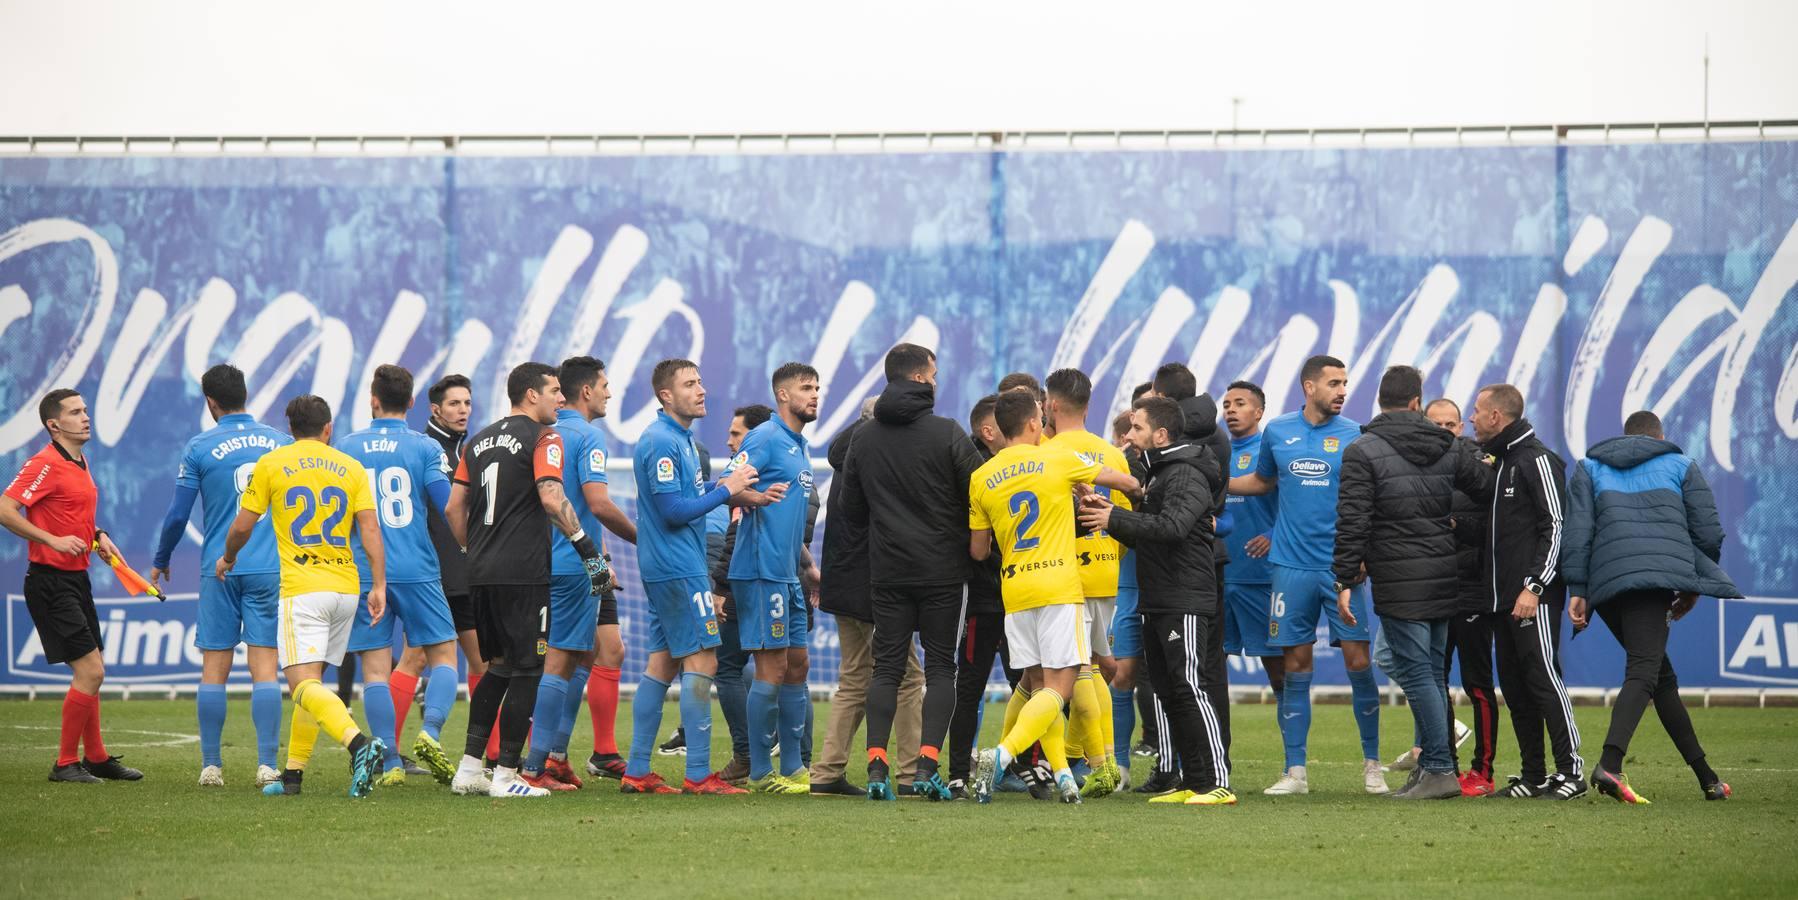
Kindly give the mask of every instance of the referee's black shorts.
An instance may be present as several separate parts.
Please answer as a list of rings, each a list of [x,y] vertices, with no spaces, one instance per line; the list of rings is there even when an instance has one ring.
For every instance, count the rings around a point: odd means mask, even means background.
[[[37,630],[47,662],[54,664],[70,662],[102,648],[102,637],[87,571],[70,571],[34,562],[28,568],[24,582],[24,594],[29,614]]]
[[[549,584],[537,585],[470,585],[470,597],[481,656],[487,661],[502,659],[515,669],[527,671],[541,667],[547,652],[550,594]]]

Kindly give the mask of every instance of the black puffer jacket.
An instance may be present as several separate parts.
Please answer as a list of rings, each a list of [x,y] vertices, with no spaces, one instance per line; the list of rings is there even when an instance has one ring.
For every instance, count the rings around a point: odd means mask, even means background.
[[[1487,518],[1485,498],[1478,499],[1458,488],[1455,492],[1452,513],[1457,552],[1457,564],[1460,579],[1458,612],[1469,614],[1484,612],[1491,606],[1484,566]],[[1484,451],[1471,438],[1456,436],[1456,450],[1471,455],[1477,461],[1485,459]]]
[[[867,528],[865,524],[853,521],[843,511],[843,492],[840,484],[832,483],[827,500],[821,562],[820,609],[837,616],[845,616],[870,624],[873,620],[867,550]],[[867,421],[857,420],[832,439],[826,456],[836,477],[841,477],[855,436]]]
[[[1183,442],[1166,448],[1154,449],[1146,454],[1148,480],[1146,498],[1136,511],[1113,507],[1107,530],[1136,556],[1139,613],[1217,614],[1220,608],[1214,564],[1212,513],[1215,497],[1221,495],[1223,478],[1209,447],[1200,444]]]
[[[963,585],[970,575],[968,512],[968,483],[981,461],[969,436],[956,421],[932,414],[935,390],[928,384],[908,380],[890,383],[875,404],[874,418],[863,425],[852,444],[844,470],[839,473],[845,513],[850,520],[867,524],[870,580],[875,587]]]
[[[1210,451],[1210,458],[1217,469],[1218,487],[1214,490],[1209,516],[1221,520],[1226,512],[1228,478],[1226,468],[1232,452],[1231,440],[1228,432],[1217,425],[1218,409],[1214,400],[1207,394],[1202,393],[1178,402],[1185,420],[1182,440],[1204,446]],[[1222,538],[1212,534],[1214,561],[1221,564],[1227,561],[1228,554]]]
[[[1487,487],[1476,470],[1484,467],[1470,454],[1458,451],[1454,436],[1415,411],[1383,412],[1362,428],[1362,436],[1350,444],[1342,456],[1332,570],[1339,584],[1357,584],[1363,563],[1373,583],[1373,602],[1377,614],[1411,620],[1449,619],[1459,608],[1460,569],[1452,518],[1455,489],[1480,497]]]

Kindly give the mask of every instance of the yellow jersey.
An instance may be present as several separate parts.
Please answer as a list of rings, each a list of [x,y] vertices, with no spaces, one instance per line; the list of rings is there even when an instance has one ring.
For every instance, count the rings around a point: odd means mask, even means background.
[[[1004,448],[971,475],[969,528],[993,531],[1002,556],[1001,595],[1007,614],[1050,605],[1083,603],[1085,598],[1075,557],[1076,526],[1073,490],[1075,484],[1094,482],[1102,467],[1064,448],[1019,444]]]
[[[1123,547],[1105,531],[1099,530],[1077,537],[1075,550],[1085,598],[1111,598],[1116,597]],[[1094,462],[1123,474],[1129,474],[1129,463],[1122,451],[1099,436],[1083,429],[1059,433],[1044,442],[1044,446],[1070,450],[1089,462]],[[1127,510],[1133,508],[1127,495],[1103,487],[1095,489],[1116,506]]]
[[[242,509],[271,516],[281,567],[281,594],[286,598],[319,591],[356,595],[360,593],[358,571],[350,545],[356,512],[374,509],[367,475],[359,461],[315,439],[303,439],[264,454],[257,462],[241,500]]]

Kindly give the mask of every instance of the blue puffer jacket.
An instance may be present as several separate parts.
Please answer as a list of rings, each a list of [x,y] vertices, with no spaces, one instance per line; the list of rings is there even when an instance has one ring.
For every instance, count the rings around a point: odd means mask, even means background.
[[[1598,443],[1575,468],[1569,491],[1569,509],[1566,522],[1567,544],[1563,562],[1569,595],[1586,597],[1593,606],[1627,591],[1646,589],[1690,591],[1707,596],[1735,598],[1743,596],[1717,563],[1724,537],[1712,493],[1697,464],[1669,441],[1645,436],[1621,436]]]

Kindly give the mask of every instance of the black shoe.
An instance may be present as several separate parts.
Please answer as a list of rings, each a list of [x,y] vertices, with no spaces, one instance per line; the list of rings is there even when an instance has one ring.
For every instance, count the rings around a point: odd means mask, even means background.
[[[1728,784],[1720,781],[1704,787],[1705,801],[1722,801],[1727,800],[1731,797],[1733,792]]]
[[[1176,772],[1170,772],[1157,771],[1141,785],[1133,790],[1137,793],[1151,795],[1164,795],[1179,789],[1181,785],[1180,775]]]
[[[662,755],[685,755],[688,750],[683,728],[677,728],[670,738],[658,747],[657,752]]]
[[[1145,741],[1137,743],[1133,750],[1134,755],[1138,757],[1151,758],[1157,756],[1157,749]]]
[[[967,787],[964,779],[953,779],[948,783],[948,787],[951,800],[971,800],[976,799],[972,791]]]
[[[413,759],[402,755],[400,758],[404,773],[408,776],[418,776],[423,777],[434,775],[430,770],[418,766]]]
[[[1572,800],[1587,795],[1588,789],[1584,780],[1557,773],[1552,775],[1537,789],[1539,798],[1554,800]]]
[[[91,775],[97,778],[107,780],[135,781],[143,779],[143,773],[138,770],[125,766],[119,761],[122,757],[114,756],[109,756],[104,762],[97,762],[87,761],[81,764]]]
[[[809,789],[810,795],[814,797],[836,797],[863,798],[867,796],[866,789],[852,784],[844,777],[840,777],[832,781],[823,783],[815,782],[811,783]]]
[[[595,752],[590,757],[586,765],[587,774],[595,777],[621,780],[627,769],[627,764],[621,755],[615,753],[607,754],[602,754]]]
[[[1541,796],[1542,790],[1540,786],[1532,784],[1519,776],[1510,776],[1508,780],[1508,786],[1489,795],[1489,799],[1532,799]]]
[[[101,779],[91,774],[80,762],[63,765],[54,765],[47,779],[51,782],[86,783],[100,783]]]

